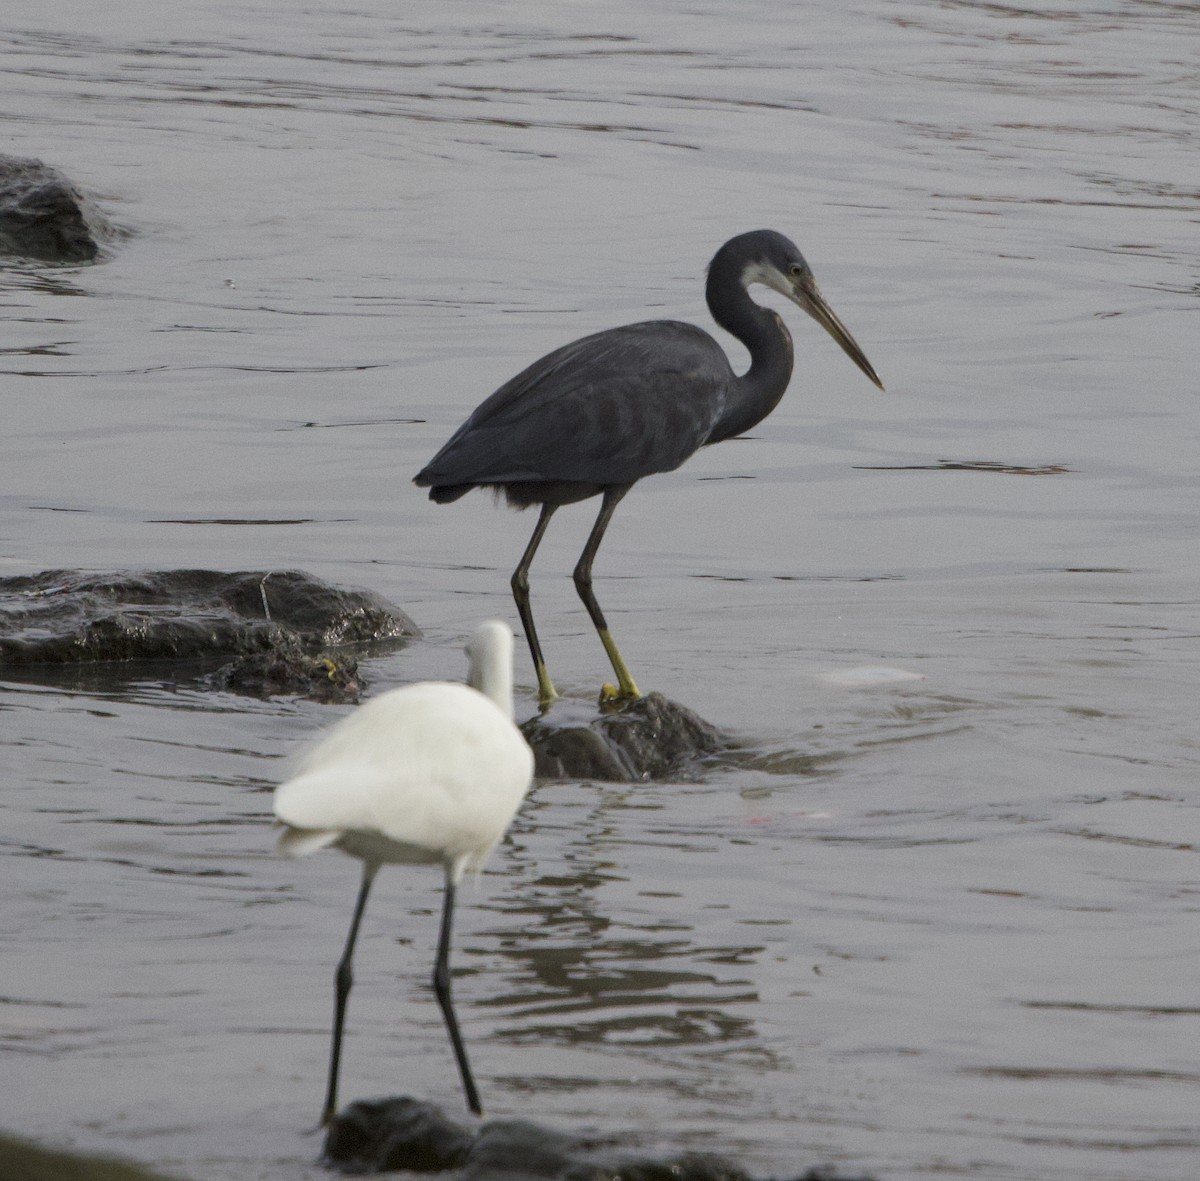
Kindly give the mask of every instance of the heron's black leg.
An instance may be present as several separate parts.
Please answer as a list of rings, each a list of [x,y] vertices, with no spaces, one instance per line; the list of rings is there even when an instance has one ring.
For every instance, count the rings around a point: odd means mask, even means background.
[[[552,516],[557,506],[545,502],[542,507],[535,529],[511,580],[513,595],[531,652],[538,683],[538,699],[540,705],[548,705],[558,696],[548,674],[535,628],[530,604],[528,570]]]
[[[448,874],[445,886],[444,903],[436,961],[433,976],[433,986],[451,1041],[462,1080],[469,1109],[476,1115],[483,1115],[478,1092],[470,1068],[453,1007],[450,988],[449,955],[453,909],[455,898],[455,886]]]
[[[320,1124],[327,1125],[332,1121],[336,1108],[336,1097],[345,1011],[349,993],[353,982],[352,959],[359,928],[369,891],[379,866],[364,862],[363,877],[355,907],[345,948],[335,974],[335,1007],[327,1090]]]
[[[574,572],[575,586],[590,616],[608,655],[618,681],[616,693],[608,693],[612,686],[606,687],[606,695],[624,699],[636,699],[641,695],[608,629],[606,621],[592,590],[592,564],[616,506],[633,485],[608,486],[604,491],[601,508]]]

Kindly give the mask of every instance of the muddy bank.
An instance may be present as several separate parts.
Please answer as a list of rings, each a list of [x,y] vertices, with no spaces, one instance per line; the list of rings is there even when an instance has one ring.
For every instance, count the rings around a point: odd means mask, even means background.
[[[88,1156],[52,1149],[7,1135],[0,1135],[0,1176],[6,1181],[172,1181],[164,1175],[113,1158]]]

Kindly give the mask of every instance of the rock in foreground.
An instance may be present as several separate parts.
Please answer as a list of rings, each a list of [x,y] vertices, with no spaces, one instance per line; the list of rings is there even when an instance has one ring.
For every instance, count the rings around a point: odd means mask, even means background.
[[[712,726],[690,710],[654,692],[631,702],[595,707],[576,702],[557,702],[549,711],[522,724],[521,729],[535,754],[535,773],[539,778],[586,779],[622,782],[694,777],[702,760],[731,748],[729,741]]]
[[[201,662],[210,672],[220,661],[236,661],[211,676],[218,686],[260,696],[297,692],[339,700],[338,681],[355,696],[353,660],[338,650],[350,645],[393,646],[421,634],[409,616],[372,591],[338,588],[302,572],[218,572],[201,570],[101,573],[58,570],[0,580],[0,669],[20,670],[23,676],[57,667],[140,661]]]
[[[663,1160],[638,1158],[597,1145],[596,1137],[571,1136],[522,1120],[491,1121],[470,1129],[450,1119],[436,1105],[410,1098],[399,1097],[351,1104],[335,1118],[328,1131],[323,1154],[324,1162],[346,1173],[363,1174],[401,1171],[452,1175],[460,1181],[710,1181],[752,1181],[750,1175],[731,1162],[712,1155],[687,1154]],[[817,1167],[797,1176],[795,1181],[835,1181],[836,1173]]]
[[[0,155],[0,253],[59,263],[93,262],[101,252],[101,242],[113,238],[115,231],[96,205],[61,172],[37,159]]]

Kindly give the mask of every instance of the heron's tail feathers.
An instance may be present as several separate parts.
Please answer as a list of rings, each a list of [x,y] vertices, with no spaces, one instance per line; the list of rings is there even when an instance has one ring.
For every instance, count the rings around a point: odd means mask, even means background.
[[[442,504],[456,501],[469,492],[476,485],[470,484],[460,484],[456,485],[443,485],[430,487],[429,498],[436,503]]]

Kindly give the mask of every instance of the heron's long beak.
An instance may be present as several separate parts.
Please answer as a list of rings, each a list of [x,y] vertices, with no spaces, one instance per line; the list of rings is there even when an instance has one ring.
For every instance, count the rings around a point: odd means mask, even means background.
[[[794,281],[790,297],[832,336],[841,348],[881,391],[885,388],[870,362],[851,334],[826,302],[810,274]]]

